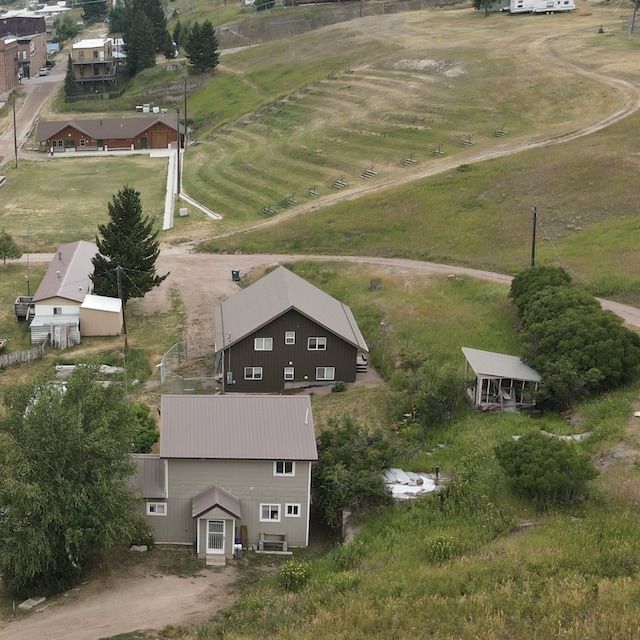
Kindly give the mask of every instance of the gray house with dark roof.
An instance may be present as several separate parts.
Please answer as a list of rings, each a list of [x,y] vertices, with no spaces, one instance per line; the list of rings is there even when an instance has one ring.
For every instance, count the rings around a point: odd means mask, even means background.
[[[309,539],[311,464],[318,459],[310,398],[306,396],[232,395],[207,396],[162,396],[161,401],[161,424],[160,455],[135,455],[139,470],[131,483],[142,494],[144,514],[154,530],[156,543],[194,545],[198,556],[214,562],[232,557],[235,542],[259,548],[261,540],[277,540],[282,548],[307,546]]]
[[[216,307],[214,311],[216,366],[216,373],[220,376],[226,392],[273,393],[291,389],[355,381],[359,356],[368,353],[368,348],[350,308],[284,267],[280,267]]]

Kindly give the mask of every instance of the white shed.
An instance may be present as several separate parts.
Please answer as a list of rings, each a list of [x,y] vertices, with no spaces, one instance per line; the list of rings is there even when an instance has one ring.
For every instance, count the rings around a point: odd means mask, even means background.
[[[80,306],[80,332],[83,337],[94,336],[109,336],[120,335],[123,327],[122,310],[122,304],[120,299],[91,294],[87,294]]]

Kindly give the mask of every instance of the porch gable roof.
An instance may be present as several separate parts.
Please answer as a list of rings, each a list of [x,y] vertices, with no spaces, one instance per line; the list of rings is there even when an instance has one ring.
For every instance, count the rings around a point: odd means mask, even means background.
[[[240,499],[217,485],[214,485],[196,496],[192,500],[192,517],[197,518],[214,508],[218,507],[236,519],[241,519]]]

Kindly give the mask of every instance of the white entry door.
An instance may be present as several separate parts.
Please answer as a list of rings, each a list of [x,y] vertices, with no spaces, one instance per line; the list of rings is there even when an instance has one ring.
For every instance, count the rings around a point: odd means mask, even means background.
[[[224,520],[207,520],[207,553],[224,553],[225,545],[225,524]]]

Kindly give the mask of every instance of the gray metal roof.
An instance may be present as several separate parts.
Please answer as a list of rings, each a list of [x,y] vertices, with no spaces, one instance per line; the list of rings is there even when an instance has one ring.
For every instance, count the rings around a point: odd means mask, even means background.
[[[60,121],[39,121],[36,132],[36,141],[43,142],[54,137],[67,126],[71,126],[87,136],[95,140],[106,139],[132,139],[143,133],[159,121],[174,130],[178,127],[176,120],[168,115],[160,114],[160,115],[115,119],[72,119]],[[184,133],[184,127],[180,124],[180,132]]]
[[[479,375],[528,381],[537,382],[541,380],[540,374],[516,356],[480,350],[463,346],[462,350],[467,361],[475,373]]]
[[[216,507],[221,509],[238,519],[241,518],[241,510],[239,498],[227,491],[214,484],[211,488],[199,494],[192,499],[192,517],[196,518]]]
[[[93,243],[85,241],[77,241],[60,246],[54,256],[41,283],[33,297],[34,303],[54,297],[59,297],[81,303],[86,295],[91,292],[92,288],[90,277],[94,270],[92,259],[98,252],[97,246]]]
[[[317,460],[317,453],[311,404],[309,396],[232,395],[163,395],[161,399],[161,423],[160,456],[165,458],[261,460]]]
[[[368,347],[349,307],[298,276],[285,267],[279,267],[247,288],[241,291],[216,307],[214,311],[215,335],[216,350],[219,351],[237,342],[291,309],[296,310],[362,351],[368,352]]]
[[[133,460],[138,466],[138,470],[129,480],[129,486],[140,491],[143,498],[150,499],[167,499],[165,487],[165,462],[156,454],[133,454]]]

